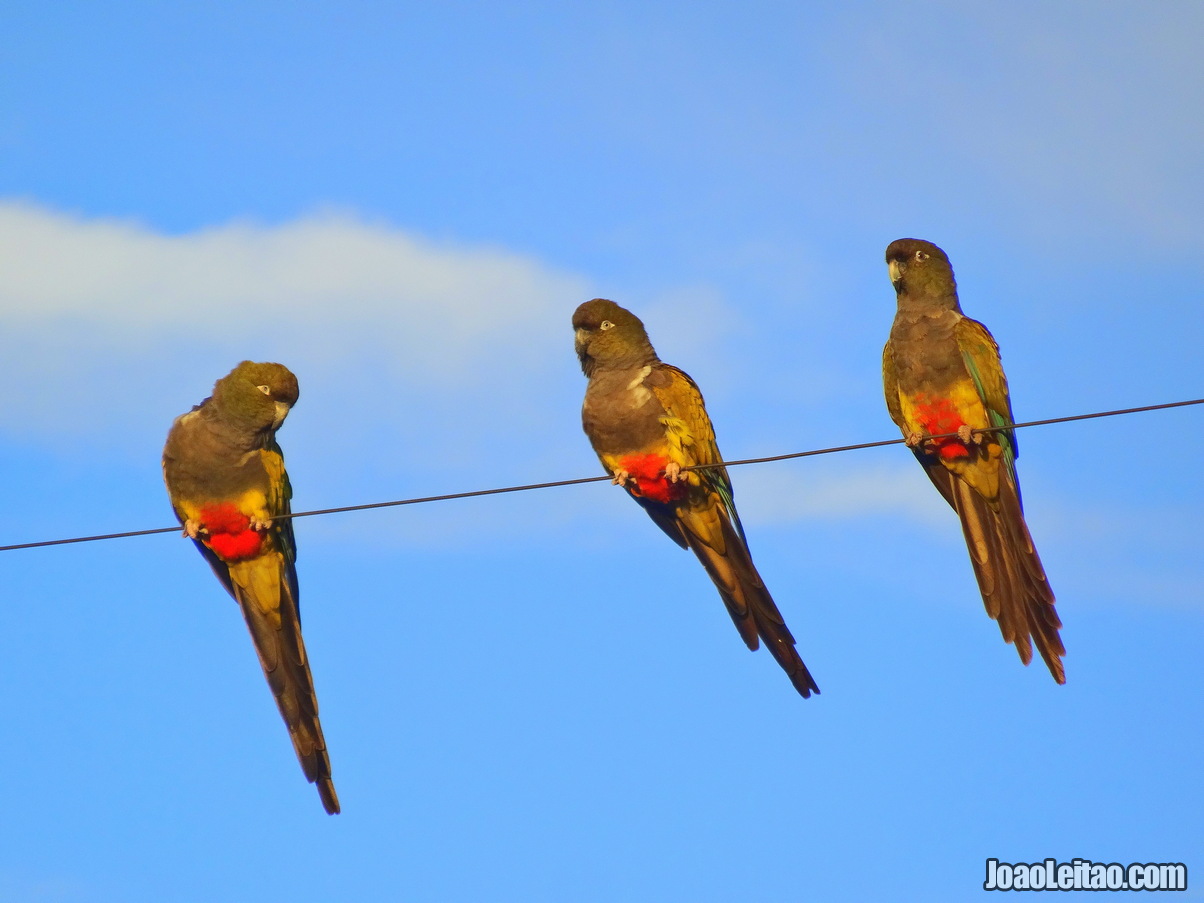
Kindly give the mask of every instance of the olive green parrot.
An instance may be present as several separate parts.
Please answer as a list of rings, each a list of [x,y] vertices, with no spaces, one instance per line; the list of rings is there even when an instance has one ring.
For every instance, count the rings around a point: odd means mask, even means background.
[[[595,299],[578,306],[572,320],[577,354],[588,381],[582,412],[584,429],[604,467],[672,540],[694,552],[715,584],[744,642],[754,651],[762,639],[803,698],[820,691],[795,648],[794,639],[754,565],[734,503],[728,474],[723,466],[689,471],[683,468],[723,461],[699,389],[686,373],[659,360],[640,319],[611,300]]]
[[[300,627],[293,527],[291,518],[277,519],[290,513],[291,488],[275,433],[300,395],[296,377],[282,364],[245,361],[216,383],[211,396],[173,422],[163,454],[164,477],[175,514],[224,586],[240,606],[266,676],[307,779],[315,784],[327,813],[334,814],[340,811],[318,712],[318,704]]]
[[[1031,662],[1033,642],[1057,683],[1064,683],[1063,648],[1055,599],[1026,524],[1015,467],[1017,444],[1013,430],[974,434],[972,430],[1015,423],[997,344],[984,325],[962,314],[951,266],[943,250],[928,241],[902,238],[890,244],[886,252],[890,278],[897,292],[897,311],[883,355],[883,379],[887,409],[932,482],[958,514],[987,613],[998,622],[1004,641],[1014,644],[1024,664]],[[927,437],[955,432],[955,437],[932,439]]]

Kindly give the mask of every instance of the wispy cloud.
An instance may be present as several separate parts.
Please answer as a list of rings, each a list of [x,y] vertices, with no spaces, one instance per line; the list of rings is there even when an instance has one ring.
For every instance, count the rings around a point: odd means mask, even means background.
[[[8,391],[0,397],[5,431],[43,441],[70,435],[78,452],[127,443],[141,459],[154,460],[171,419],[202,398],[214,381],[242,357],[282,360],[301,376],[302,402],[282,435],[302,508],[586,475],[597,472],[577,415],[584,383],[572,353],[568,317],[575,305],[592,294],[586,279],[504,249],[443,244],[346,213],[318,213],[276,226],[238,222],[172,236],[129,221],[84,218],[25,203],[0,203],[0,315],[12,340],[0,367]],[[750,526],[890,514],[921,522],[949,524],[952,516],[912,462],[866,467],[817,459],[802,472],[785,465],[741,468],[733,473],[741,515]],[[638,308],[668,359],[689,359],[723,386],[723,338],[742,322],[713,289],[671,287],[648,299],[618,299]],[[536,526],[577,519],[579,499],[565,495],[506,503],[507,519]],[[403,517],[429,542],[455,535],[476,509],[465,504],[453,510]],[[313,528],[339,534],[361,528],[332,523]],[[618,517],[625,499],[607,496]]]
[[[317,213],[277,226],[235,222],[182,235],[167,235],[130,221],[81,218],[25,203],[0,203],[0,316],[27,324],[58,318],[77,318],[103,325],[114,332],[148,336],[184,330],[192,336],[228,337],[231,332],[269,326],[280,328],[367,325],[378,335],[382,329],[408,352],[429,360],[433,344],[460,360],[501,331],[509,335],[555,312],[587,292],[583,278],[557,271],[529,257],[498,248],[458,246],[431,241],[381,223],[338,212]]]
[[[742,520],[749,524],[786,524],[804,520],[845,519],[887,513],[927,524],[946,524],[955,516],[932,487],[918,466],[906,459],[898,465],[852,466],[841,463],[813,463],[805,472],[789,469],[788,463],[735,468],[732,477]]]
[[[281,360],[302,375],[302,398],[313,398],[312,386],[343,393],[345,414],[361,424],[388,405],[411,410],[441,410],[450,420],[467,395],[477,392],[484,417],[501,409],[523,413],[533,379],[560,365],[574,366],[568,322],[573,307],[590,296],[586,279],[502,248],[441,243],[344,212],[317,213],[278,225],[234,222],[180,235],[165,234],[135,222],[81,217],[22,202],[0,202],[0,319],[7,333],[0,374],[7,388],[0,402],[0,413],[9,432],[86,434],[95,441],[148,415],[155,423],[199,400],[215,379],[244,357]]]
[[[274,226],[238,221],[174,236],[135,222],[81,217],[22,202],[0,202],[0,321],[8,337],[0,365],[0,427],[7,436],[78,459],[110,451],[145,464],[146,484],[158,483],[157,460],[170,420],[206,396],[214,381],[243,358],[283,361],[299,375],[302,400],[281,434],[301,509],[593,474],[598,466],[579,425],[584,382],[572,349],[571,311],[596,292],[586,279],[507,249],[438,242],[345,212],[317,213]],[[672,286],[648,298],[629,300],[663,336],[667,353],[689,347],[705,354],[732,318],[715,292],[702,285],[688,292]],[[400,519],[432,543],[459,535],[481,508],[464,505]],[[520,504],[507,516],[538,525],[573,513],[549,510],[543,498],[530,512]],[[371,532],[373,520],[347,527],[331,522],[322,529]]]

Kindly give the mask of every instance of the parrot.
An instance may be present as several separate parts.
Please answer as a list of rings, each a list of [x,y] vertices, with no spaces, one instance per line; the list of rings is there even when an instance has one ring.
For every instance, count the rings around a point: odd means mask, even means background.
[[[1004,641],[1014,645],[1024,665],[1030,664],[1034,643],[1057,684],[1065,684],[1064,647],[1059,631],[1062,624],[1055,607],[1055,598],[1025,520],[1015,463],[1018,453],[1015,430],[972,433],[976,429],[1013,425],[1015,421],[997,343],[983,324],[962,314],[951,264],[943,250],[928,241],[904,238],[892,242],[885,252],[890,279],[897,293],[897,311],[883,354],[883,382],[887,409],[927,475],[958,515],[987,614],[998,622]],[[957,436],[929,438],[954,432]]]
[[[754,565],[736,508],[726,467],[686,470],[693,465],[722,465],[713,427],[697,385],[685,372],[659,360],[640,318],[611,300],[594,299],[579,305],[574,314],[575,348],[588,383],[582,410],[583,428],[608,475],[631,496],[675,543],[695,554],[714,583],[743,641],[755,651],[761,639],[804,699],[820,690],[795,648],[795,640]]]
[[[212,395],[173,422],[163,453],[163,473],[171,504],[186,536],[191,538],[224,587],[238,603],[257,650],[259,660],[288,731],[305,776],[316,787],[327,814],[340,812],[299,617],[294,533],[290,513],[291,487],[275,433],[300,395],[295,375],[281,364],[243,361],[214,385]]]

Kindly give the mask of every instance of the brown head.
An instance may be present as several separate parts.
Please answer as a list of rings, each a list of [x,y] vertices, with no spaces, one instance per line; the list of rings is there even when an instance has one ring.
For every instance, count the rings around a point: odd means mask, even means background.
[[[621,369],[629,367],[641,367],[658,359],[649,339],[642,321],[629,311],[612,301],[604,299],[594,299],[580,305],[573,315],[572,324],[575,331],[575,347],[584,373],[590,377],[596,368]]]
[[[885,252],[891,281],[900,297],[951,300],[949,306],[956,310],[958,306],[954,275],[949,261],[944,251],[933,243],[921,239],[906,238],[893,241]]]
[[[245,428],[256,430],[277,430],[299,397],[298,383],[293,373],[281,364],[244,361],[216,383],[209,403],[214,406],[222,418]]]

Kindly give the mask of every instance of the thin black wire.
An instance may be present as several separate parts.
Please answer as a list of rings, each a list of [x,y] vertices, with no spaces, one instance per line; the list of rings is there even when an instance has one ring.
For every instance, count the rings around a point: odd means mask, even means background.
[[[329,508],[279,515],[277,519],[296,518],[410,505],[606,481],[612,480],[610,476],[580,478],[373,503]],[[1025,422],[972,430],[973,435],[1122,415],[1204,404],[1204,398]],[[906,440],[899,438],[777,455],[685,467],[683,471],[764,463],[901,444]],[[0,552],[68,544],[178,532],[180,526],[0,546]],[[933,435],[925,438],[937,439],[957,437],[957,432]]]

